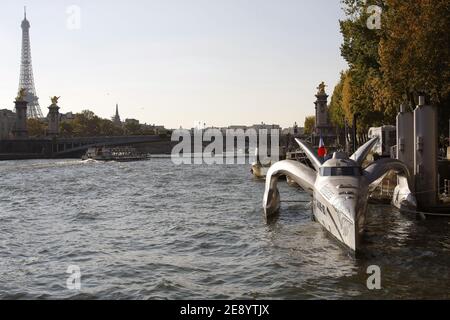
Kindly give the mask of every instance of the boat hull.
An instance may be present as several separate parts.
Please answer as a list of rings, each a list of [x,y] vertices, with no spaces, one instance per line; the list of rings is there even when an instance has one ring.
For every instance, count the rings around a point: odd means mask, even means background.
[[[118,162],[127,162],[142,161],[150,159],[148,155],[137,151],[132,147],[120,147],[112,148],[98,147],[93,148],[89,148],[85,155],[82,158],[82,160],[90,160],[107,162],[111,161]]]
[[[356,211],[354,215],[349,215],[338,210],[323,196],[319,193],[315,193],[313,200],[313,214],[316,222],[322,225],[322,227],[340,242],[353,251],[359,250],[363,231],[364,231],[364,226],[366,213],[366,209],[365,205],[360,211]]]
[[[82,157],[82,159],[83,161],[90,160],[106,162],[132,162],[149,160],[149,158],[148,157],[142,158],[119,158],[115,159],[111,158],[95,157]]]

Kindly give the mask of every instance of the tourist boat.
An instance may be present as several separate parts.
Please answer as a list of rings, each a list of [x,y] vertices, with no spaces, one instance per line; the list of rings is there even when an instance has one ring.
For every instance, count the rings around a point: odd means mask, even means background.
[[[302,141],[296,140],[313,165],[313,169],[297,161],[287,160],[276,163],[272,166],[267,174],[266,187],[263,204],[265,213],[268,220],[278,213],[280,206],[280,196],[277,186],[279,177],[288,176],[312,196],[312,204],[314,220],[321,224],[328,232],[353,251],[357,251],[360,247],[361,237],[364,231],[370,190],[370,186],[379,182],[391,169],[398,173],[400,182],[394,193],[393,204],[400,208],[416,208],[417,204],[415,197],[411,192],[409,170],[403,162],[392,159],[381,159],[363,168],[362,164],[373,147],[378,142],[378,138],[374,138],[359,149],[350,158],[346,153],[335,152],[331,159],[324,161],[318,158],[312,149]]]
[[[138,152],[135,148],[131,147],[116,147],[112,148],[104,147],[94,147],[88,149],[85,155],[83,155],[82,160],[110,161],[126,162],[148,160],[150,155]]]

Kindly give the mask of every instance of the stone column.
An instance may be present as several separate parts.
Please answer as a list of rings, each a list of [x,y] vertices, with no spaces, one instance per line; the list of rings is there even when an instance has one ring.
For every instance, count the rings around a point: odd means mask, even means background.
[[[328,112],[327,107],[328,109],[328,95],[324,92],[323,92],[316,95],[317,100],[316,100],[315,104],[317,109],[317,113],[316,126],[318,128],[324,127],[328,127]]]
[[[315,140],[313,144],[318,145],[320,137],[323,136],[325,140],[325,138],[329,133],[328,110],[328,96],[325,91],[325,85],[323,82],[318,88],[319,90],[316,96],[317,99],[315,103],[316,111],[316,117]]]
[[[47,118],[48,118],[48,128],[47,135],[53,137],[57,136],[59,135],[60,125],[60,120],[59,107],[57,104],[57,100],[52,100],[52,104],[48,107],[49,111]]]
[[[28,138],[27,119],[27,107],[28,103],[25,99],[24,95],[19,94],[15,102],[16,118],[15,126],[13,132],[14,137],[20,139],[24,139]]]

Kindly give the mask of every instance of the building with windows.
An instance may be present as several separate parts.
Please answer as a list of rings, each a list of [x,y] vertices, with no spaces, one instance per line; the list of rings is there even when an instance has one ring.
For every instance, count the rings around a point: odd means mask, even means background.
[[[1,110],[0,111],[0,140],[8,139],[11,135],[12,130],[13,130],[16,119],[16,115],[13,111],[5,109]]]

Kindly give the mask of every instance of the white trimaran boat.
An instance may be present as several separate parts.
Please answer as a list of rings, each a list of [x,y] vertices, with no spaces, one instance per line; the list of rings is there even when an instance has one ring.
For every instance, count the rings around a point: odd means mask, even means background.
[[[345,153],[338,152],[333,154],[333,158],[323,163],[315,154],[309,146],[297,139],[298,143],[312,163],[315,170],[296,161],[287,160],[276,163],[269,170],[266,180],[266,187],[263,204],[266,217],[270,218],[280,210],[280,195],[277,187],[278,177],[286,175],[291,178],[313,197],[312,203],[314,219],[336,238],[351,249],[357,251],[360,245],[360,238],[364,230],[365,225],[370,187],[381,182],[382,178],[391,170],[396,171],[399,177],[399,184],[395,190],[393,204],[400,208],[412,209],[418,206],[409,186],[410,176],[407,167],[403,162],[392,159],[383,159],[372,163],[366,167],[362,167],[364,161],[376,143],[379,138],[374,138],[361,147],[357,152],[350,157]]]

